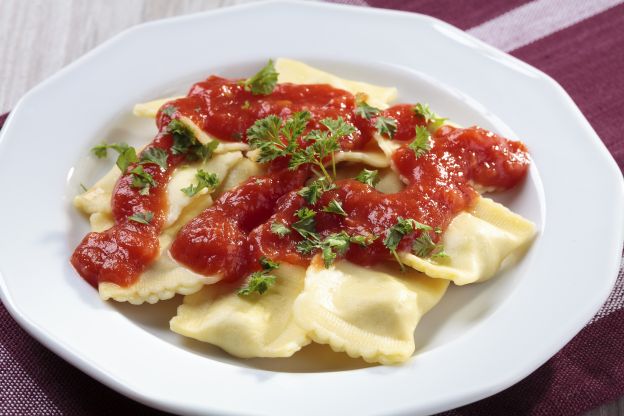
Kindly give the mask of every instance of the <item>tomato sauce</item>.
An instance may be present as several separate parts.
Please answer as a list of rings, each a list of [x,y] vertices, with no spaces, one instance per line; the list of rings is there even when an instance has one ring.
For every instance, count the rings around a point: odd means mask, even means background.
[[[183,158],[171,152],[171,136],[165,132],[171,118],[187,117],[208,134],[226,141],[247,141],[246,130],[258,119],[274,114],[285,119],[297,111],[308,110],[312,116],[307,130],[320,128],[319,120],[340,117],[356,127],[355,132],[340,142],[343,151],[362,148],[372,137],[376,119],[367,120],[357,115],[355,97],[348,92],[325,85],[307,85],[279,84],[270,95],[251,95],[239,81],[212,76],[192,87],[187,97],[170,102],[160,110],[156,121],[161,132],[150,146],[159,146],[169,153],[168,168],[163,171],[156,165],[144,165],[158,183],[146,197],[131,185],[132,177],[126,172],[118,182],[113,195],[112,204],[116,225],[102,233],[89,233],[74,252],[71,263],[85,279],[94,285],[102,281],[110,281],[125,286],[132,284],[158,254],[158,239],[167,211],[165,191],[170,175]],[[522,143],[511,141],[477,127],[462,129],[443,125],[432,135],[430,151],[419,157],[407,146],[417,127],[426,123],[408,104],[399,104],[383,111],[381,115],[397,120],[395,138],[403,144],[393,155],[392,162],[407,187],[395,194],[383,194],[370,186],[351,179],[336,181],[336,188],[325,192],[316,204],[309,207],[317,212],[315,216],[316,230],[321,237],[342,231],[352,235],[375,235],[377,240],[365,247],[351,244],[344,257],[358,264],[371,265],[392,259],[392,255],[382,243],[388,229],[397,223],[397,217],[410,218],[443,230],[458,213],[470,207],[478,196],[474,184],[506,190],[519,183],[527,174],[529,163],[527,151]],[[252,178],[221,196],[213,205],[183,227],[172,244],[171,255],[180,263],[199,273],[207,275],[221,274],[227,280],[241,279],[260,268],[258,261],[262,255],[277,261],[306,266],[312,255],[302,255],[295,248],[302,238],[295,230],[281,237],[271,231],[271,223],[280,222],[289,227],[299,219],[295,213],[307,203],[297,192],[314,175],[308,165],[293,171],[287,169],[287,160],[281,158],[271,163],[266,176]],[[154,212],[154,220],[148,225],[128,221],[128,216],[141,211]],[[332,200],[340,201],[347,216],[324,212],[323,208]],[[417,232],[403,238],[398,250],[409,250]],[[431,233],[435,242],[441,237]]]

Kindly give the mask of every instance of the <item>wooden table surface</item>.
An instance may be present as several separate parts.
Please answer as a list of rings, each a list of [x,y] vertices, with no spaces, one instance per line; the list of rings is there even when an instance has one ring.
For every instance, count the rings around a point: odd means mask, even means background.
[[[73,0],[0,0],[0,86],[0,113],[10,110],[24,93],[37,84],[99,44],[121,31],[136,24],[151,20],[251,2],[256,0]],[[624,397],[617,401],[588,412],[585,416],[624,416]]]

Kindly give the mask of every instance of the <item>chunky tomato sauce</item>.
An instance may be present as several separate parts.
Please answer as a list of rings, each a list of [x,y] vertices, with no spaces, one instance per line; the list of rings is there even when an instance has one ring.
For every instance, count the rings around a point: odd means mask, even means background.
[[[357,131],[340,142],[342,150],[360,149],[370,140],[375,129],[375,118],[367,120],[355,115],[356,102],[353,94],[325,85],[302,85],[279,84],[271,95],[252,95],[238,82],[214,76],[192,86],[188,96],[168,103],[158,114],[157,121],[161,133],[151,145],[161,147],[169,152],[169,168],[162,172],[156,165],[147,165],[158,184],[147,197],[131,186],[131,177],[126,172],[119,181],[112,198],[115,226],[104,233],[89,233],[74,252],[72,263],[83,277],[94,285],[104,280],[126,286],[132,284],[140,274],[158,255],[158,238],[167,210],[165,190],[172,171],[183,159],[171,153],[171,137],[164,132],[171,118],[188,117],[208,134],[225,141],[246,141],[246,130],[258,119],[274,113],[285,119],[299,110],[307,110],[313,115],[307,129],[317,129],[321,119],[341,117],[355,126]],[[415,127],[426,123],[406,104],[400,104],[383,111],[381,115],[397,120],[396,140],[404,144],[393,154],[392,161],[407,186],[400,193],[384,194],[370,186],[351,179],[336,181],[336,188],[325,192],[311,208],[316,211],[316,231],[323,237],[343,230],[352,235],[374,235],[379,237],[367,247],[351,244],[344,257],[358,264],[369,265],[392,259],[392,255],[382,243],[388,229],[397,223],[397,217],[410,218],[443,230],[458,213],[469,208],[477,196],[474,184],[506,190],[526,177],[529,164],[528,155],[523,143],[510,141],[485,130],[475,127],[465,129],[443,126],[432,136],[432,149],[418,158],[407,145],[414,136]],[[271,224],[277,221],[289,226],[298,220],[295,213],[307,203],[297,192],[315,174],[305,165],[293,171],[287,169],[287,161],[278,159],[270,165],[266,176],[252,178],[224,194],[209,208],[182,228],[171,246],[171,254],[179,262],[199,273],[209,275],[222,274],[226,280],[241,279],[259,268],[258,260],[263,256],[282,262],[304,265],[309,264],[312,255],[303,255],[296,250],[296,245],[302,238],[295,230],[281,237],[271,231]],[[128,221],[127,216],[146,210],[154,212],[154,220],[148,225]],[[340,201],[347,216],[321,211],[332,200]],[[413,233],[402,239],[399,250],[409,250],[418,233]],[[172,111],[162,110],[171,105]]]

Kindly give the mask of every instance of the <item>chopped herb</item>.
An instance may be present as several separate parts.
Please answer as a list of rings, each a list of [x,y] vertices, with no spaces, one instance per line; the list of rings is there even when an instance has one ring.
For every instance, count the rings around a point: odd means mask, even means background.
[[[332,234],[326,237],[320,245],[321,253],[322,259],[323,257],[325,267],[328,268],[334,261],[338,255],[343,255],[347,250],[349,246],[350,240],[350,236],[345,232],[343,231],[339,233]]]
[[[174,114],[178,111],[178,108],[176,106],[169,104],[162,110],[162,113],[166,115],[171,118],[172,118]]]
[[[284,223],[280,222],[273,222],[270,227],[272,233],[273,233],[279,236],[279,237],[283,237],[291,232],[291,231]]]
[[[365,119],[369,120],[373,117],[379,115],[381,111],[377,108],[371,106],[362,100],[363,101],[357,101],[356,105],[355,114]]]
[[[375,186],[375,185],[379,180],[379,175],[377,170],[373,170],[363,169],[356,177],[355,179],[362,183],[367,184],[373,187]]]
[[[270,115],[262,119],[257,120],[247,131],[248,142],[251,148],[260,150],[258,162],[263,163],[269,162],[279,157],[291,154],[297,146],[296,139],[301,135],[310,119],[311,115],[308,111],[295,112],[285,123],[280,117],[274,115]],[[287,142],[282,141],[282,137],[286,138]]]
[[[424,120],[429,130],[434,132],[448,119],[439,117],[438,115],[431,110],[427,104],[418,103],[414,106],[413,111]]]
[[[269,60],[267,64],[257,73],[243,82],[244,89],[251,92],[254,95],[266,95],[272,93],[277,83],[278,78],[278,74],[275,69],[273,61]]]
[[[296,231],[304,238],[317,237],[316,226],[315,222],[314,217],[317,213],[306,207],[304,207],[295,212],[295,214],[300,219],[294,223],[290,226]]]
[[[430,135],[429,131],[426,127],[420,126],[416,126],[416,136],[414,140],[407,146],[413,150],[416,157],[417,158],[427,153],[431,148],[430,140]]]
[[[298,193],[301,196],[310,204],[315,204],[323,193],[327,191],[335,188],[335,184],[329,182],[326,177],[321,177],[316,180],[312,182],[307,186],[302,188]]]
[[[217,187],[219,183],[219,179],[215,173],[209,173],[199,168],[195,176],[198,182],[196,186],[192,184],[185,188],[183,188],[180,190],[189,197],[193,197],[200,191],[203,189],[207,189],[212,190]]]
[[[166,151],[160,148],[154,147],[150,147],[141,152],[140,161],[141,164],[153,163],[159,166],[164,172],[167,168],[167,161],[168,155]]]
[[[149,195],[150,188],[156,186],[156,182],[154,181],[153,177],[149,172],[145,172],[143,166],[139,165],[130,171],[132,175],[132,187],[136,188],[140,188],[140,195]]]
[[[350,238],[350,242],[364,247],[369,245],[373,243],[373,242],[379,237],[373,234],[369,234],[367,235],[359,235],[351,236]]]
[[[348,215],[347,214],[344,210],[340,202],[335,199],[332,199],[328,204],[327,206],[323,208],[323,212],[334,213],[345,217]]]
[[[245,296],[252,295],[255,291],[259,294],[264,294],[276,281],[276,276],[269,274],[271,270],[279,268],[279,263],[273,261],[263,256],[258,260],[263,270],[252,273],[249,277],[245,285],[238,290],[238,295]]]
[[[125,172],[127,168],[130,164],[138,161],[136,154],[136,150],[132,147],[124,143],[116,143],[110,144],[102,143],[102,144],[94,146],[91,150],[97,158],[102,158],[106,157],[108,153],[108,149],[113,149],[119,153],[116,164],[122,172]]]
[[[87,191],[87,187],[83,184],[81,183],[79,184],[82,191],[85,192]]]
[[[174,155],[185,154],[187,161],[192,162],[202,160],[207,160],[211,158],[214,151],[218,146],[218,141],[214,140],[204,145],[197,140],[193,132],[185,123],[178,119],[170,120],[166,130],[173,135],[174,143],[171,150]]]
[[[398,217],[395,225],[389,228],[383,243],[393,255],[401,267],[404,271],[404,267],[396,251],[400,243],[404,236],[413,232],[416,230],[427,231],[431,230],[430,226],[421,223],[413,219],[403,219],[402,217]]]
[[[448,257],[448,255],[444,252],[444,248],[442,244],[436,244],[433,242],[429,232],[423,232],[419,237],[414,240],[412,247],[412,252],[416,255],[420,257]]]
[[[130,220],[139,223],[144,224],[148,224],[152,221],[154,214],[149,211],[145,211],[147,212],[142,212],[136,213],[129,217],[127,218]]]
[[[388,117],[380,116],[376,118],[375,126],[377,130],[380,135],[385,136],[391,139],[394,138],[397,128],[397,122],[394,118]]]

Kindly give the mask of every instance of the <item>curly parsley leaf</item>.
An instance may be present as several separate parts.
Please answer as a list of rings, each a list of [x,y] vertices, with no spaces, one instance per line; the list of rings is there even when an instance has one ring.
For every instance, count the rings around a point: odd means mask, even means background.
[[[415,231],[415,230],[428,231],[432,229],[430,226],[421,223],[413,219],[405,219],[398,216],[396,224],[388,229],[383,243],[392,254],[404,271],[404,267],[396,251],[403,237]]]
[[[445,253],[444,248],[442,244],[436,244],[433,242],[429,232],[423,232],[419,237],[414,240],[412,247],[412,252],[416,255],[420,257],[438,257],[436,258],[448,257],[448,253]]]
[[[329,190],[335,189],[335,184],[329,182],[326,177],[321,177],[316,180],[312,182],[307,186],[300,189],[298,193],[301,196],[306,200],[306,202],[312,205],[315,204],[323,193]]]
[[[290,234],[291,231],[284,223],[280,222],[272,222],[270,228],[271,232],[279,236],[279,237],[283,237],[288,234]]]
[[[306,207],[300,209],[294,214],[300,219],[294,223],[290,226],[297,232],[305,239],[312,238],[317,238],[318,235],[316,231],[316,223],[314,218],[317,213]]]
[[[150,189],[151,187],[155,187],[156,183],[152,175],[144,170],[142,165],[138,165],[133,169],[129,172],[132,176],[132,187],[140,189],[139,193],[142,195],[149,195]]]
[[[355,114],[369,121],[372,117],[379,115],[381,111],[377,108],[371,106],[362,100],[363,101],[357,101],[356,104]]]
[[[432,111],[427,104],[417,103],[413,109],[414,113],[423,119],[430,130],[434,132],[448,119],[442,118]]]
[[[133,215],[128,217],[129,220],[139,223],[144,224],[149,224],[152,220],[154,215],[151,211],[147,211],[145,212],[141,212],[133,214]]]
[[[140,161],[141,164],[153,163],[159,166],[163,172],[167,169],[167,162],[168,156],[167,152],[163,149],[155,147],[150,147],[141,152]]]
[[[379,174],[377,170],[372,170],[364,169],[354,178],[358,181],[362,183],[367,184],[372,187],[374,187],[379,180]]]
[[[414,140],[407,146],[414,151],[416,158],[420,157],[427,153],[431,148],[430,140],[430,135],[429,131],[426,127],[420,126],[416,126],[416,136]]]
[[[99,145],[94,146],[91,150],[94,155],[98,158],[102,158],[107,157],[108,153],[108,149],[112,149],[118,152],[118,157],[116,161],[116,164],[122,172],[125,172],[127,168],[130,164],[138,161],[136,153],[136,150],[132,147],[125,143],[116,143],[110,144],[102,143]]]
[[[344,210],[341,204],[342,203],[335,199],[332,199],[328,204],[327,206],[323,208],[323,211],[329,213],[334,213],[345,217],[348,215],[347,214]]]
[[[258,260],[263,270],[252,273],[249,277],[245,285],[240,288],[237,293],[242,296],[248,296],[256,292],[259,294],[264,294],[270,287],[274,285],[277,279],[274,275],[270,274],[270,271],[279,268],[279,263],[276,262],[263,256]]]
[[[397,122],[394,118],[382,116],[378,116],[375,122],[375,126],[377,130],[380,135],[385,136],[391,139],[393,138],[397,130]]]
[[[167,126],[167,131],[172,134],[174,143],[171,148],[172,154],[177,155],[183,154],[186,155],[186,160],[191,162],[210,159],[214,151],[218,146],[218,141],[214,140],[204,145],[197,140],[194,133],[185,123],[178,119],[172,119]]]
[[[200,191],[203,189],[207,189],[212,190],[216,188],[219,183],[218,176],[214,173],[209,173],[199,168],[195,176],[198,182],[196,185],[192,184],[185,188],[180,189],[182,192],[189,197],[193,197]]]
[[[267,95],[273,92],[274,89],[277,84],[278,77],[278,73],[275,69],[273,61],[269,60],[267,64],[257,73],[243,82],[244,89],[251,92],[254,95]]]

